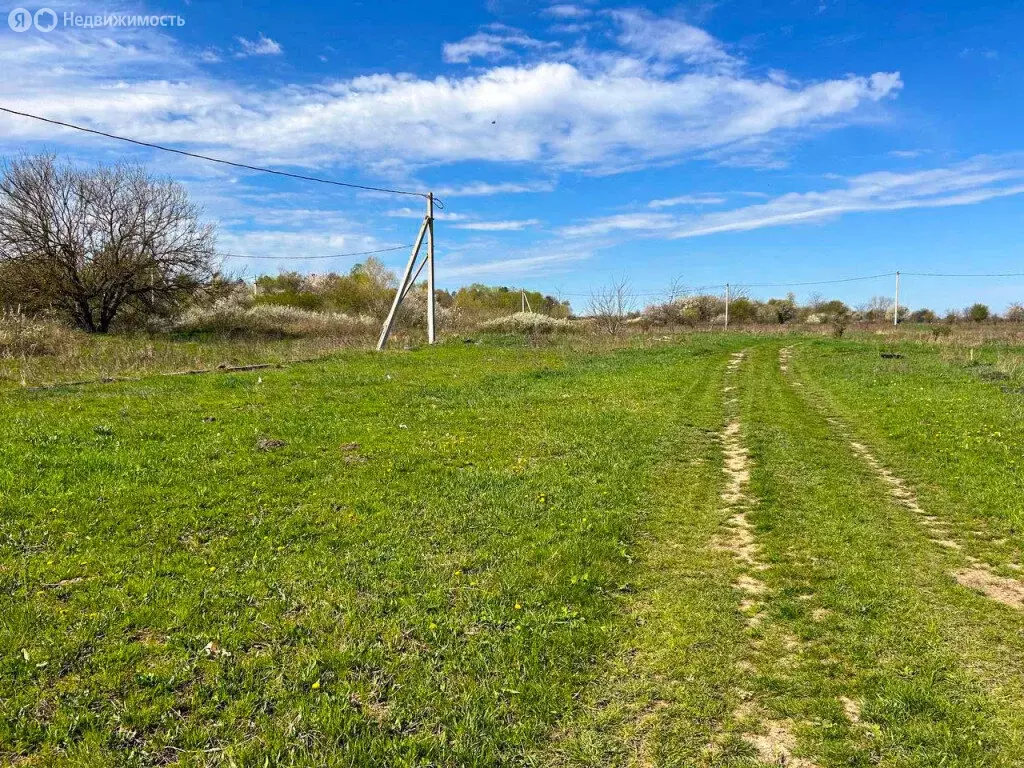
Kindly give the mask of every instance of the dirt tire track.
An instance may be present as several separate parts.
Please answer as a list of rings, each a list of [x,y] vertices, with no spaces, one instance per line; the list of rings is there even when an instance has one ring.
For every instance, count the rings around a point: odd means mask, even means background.
[[[886,467],[866,445],[851,437],[852,430],[839,418],[825,412],[824,406],[815,399],[810,399],[811,404],[848,444],[853,451],[889,489],[889,495],[897,503],[912,513],[925,530],[929,541],[938,546],[958,553],[969,563],[969,567],[957,569],[950,574],[958,583],[993,600],[1014,608],[1024,610],[1024,582],[998,575],[990,566],[964,551],[963,545],[954,539],[945,522],[938,517],[927,512],[920,504],[916,494],[909,484]],[[794,386],[803,386],[790,375],[790,359],[793,347],[780,348],[779,359],[780,369],[784,377]]]
[[[734,414],[721,432],[721,439],[724,461],[725,484],[721,493],[723,508],[729,515],[726,523],[729,533],[721,547],[731,552],[747,571],[738,577],[733,586],[742,596],[739,606],[749,628],[756,629],[762,622],[765,600],[770,594],[768,586],[753,574],[767,570],[768,566],[761,561],[753,527],[746,514],[756,503],[750,492],[750,457],[742,437],[741,420]],[[773,719],[755,702],[748,698],[732,714],[743,730],[742,738],[754,748],[760,761],[772,765],[783,765],[795,768],[817,768],[816,764],[804,758],[792,755],[796,745],[792,721]],[[738,406],[737,387],[732,380],[746,357],[745,350],[732,355],[726,370],[726,383],[723,387],[727,409],[734,412]],[[748,660],[742,660],[739,667],[746,673],[753,674],[757,666]],[[788,651],[796,653],[797,647],[787,642]]]

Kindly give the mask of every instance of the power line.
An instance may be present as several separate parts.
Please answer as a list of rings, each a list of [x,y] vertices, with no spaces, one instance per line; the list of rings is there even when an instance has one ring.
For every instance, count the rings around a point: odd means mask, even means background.
[[[427,193],[417,191],[393,189],[352,183],[299,174],[236,162],[191,152],[101,131],[0,106],[0,111],[13,115],[33,119],[38,121],[140,146],[238,168],[290,178],[348,188],[392,194],[427,197]],[[440,201],[434,200],[438,207],[444,208]]]
[[[985,277],[1020,277],[1024,276],[1024,272],[1002,273],[962,273],[958,274],[948,273],[920,272],[901,272],[902,275],[907,276],[934,277],[947,277],[962,278]]]
[[[730,283],[731,288],[780,287],[796,287],[845,283],[871,280],[894,276],[896,272],[890,272],[871,275],[850,277],[828,280],[796,282],[754,283]],[[676,292],[681,293],[691,293],[711,289],[725,289],[726,283],[718,284],[704,285],[692,287],[685,286]],[[673,292],[669,289],[659,291],[645,292],[630,292],[635,296],[662,296]],[[561,294],[567,296],[591,296],[593,293],[570,293],[566,292]],[[903,272],[904,275],[915,274]]]
[[[865,276],[853,277],[830,280],[798,282],[784,283],[734,283],[732,287],[794,287],[833,284],[870,280],[895,276],[896,272],[891,272]],[[901,273],[905,275],[910,273]]]
[[[411,244],[407,245],[402,245],[379,249],[356,252],[340,253],[334,254],[303,256],[283,256],[251,255],[231,253],[217,253],[219,257],[231,258],[261,260],[311,260],[341,258],[369,255],[403,250],[411,247]]]

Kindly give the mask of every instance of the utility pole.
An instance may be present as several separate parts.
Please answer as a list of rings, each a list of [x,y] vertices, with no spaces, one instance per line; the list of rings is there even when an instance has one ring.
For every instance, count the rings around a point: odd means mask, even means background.
[[[525,290],[521,290],[521,312],[524,313],[526,312],[526,301]]]
[[[899,298],[900,276],[900,272],[896,270],[895,276],[896,280],[895,285],[894,317],[894,326],[898,326],[899,319]]]
[[[435,341],[435,275],[434,252],[434,236],[433,193],[429,192],[427,199],[427,209],[426,220],[428,228],[427,281],[427,311],[428,343],[432,345]]]
[[[383,350],[391,333],[398,308],[426,265],[427,269],[427,315],[428,343],[433,344],[435,340],[434,251],[433,210],[433,194],[429,192],[426,196],[427,203],[425,216],[423,220],[389,312],[385,320],[377,346],[378,351]],[[425,235],[427,239],[427,257],[413,273]]]
[[[726,282],[725,307],[725,329],[728,329],[729,321],[730,288],[730,284]]]

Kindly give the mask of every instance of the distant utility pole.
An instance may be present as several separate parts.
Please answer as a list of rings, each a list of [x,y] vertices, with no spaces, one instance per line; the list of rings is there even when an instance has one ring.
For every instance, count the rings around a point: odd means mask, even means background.
[[[528,311],[532,313],[532,307],[529,302],[525,289],[521,289],[521,298],[522,306],[521,311],[525,313]]]
[[[398,308],[426,265],[427,269],[427,323],[428,343],[435,344],[435,290],[433,206],[434,202],[432,193],[427,193],[426,213],[413,246],[410,257],[398,287],[391,307],[383,326],[377,347],[378,351],[383,350],[391,333]],[[413,269],[416,264],[425,235],[427,239],[427,255],[414,274]]]
[[[895,285],[894,316],[894,326],[898,326],[899,308],[899,298],[900,276],[900,272],[896,270],[895,276],[896,280]]]
[[[725,303],[725,329],[728,329],[729,321],[730,290],[730,284],[726,282]]]

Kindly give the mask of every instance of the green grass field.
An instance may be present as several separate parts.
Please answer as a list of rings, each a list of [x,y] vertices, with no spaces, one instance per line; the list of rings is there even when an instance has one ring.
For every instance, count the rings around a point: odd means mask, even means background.
[[[611,349],[461,343],[381,355],[355,351],[282,369],[3,392],[0,421],[0,763],[23,766],[609,766],[1024,766],[1024,475],[1024,396],[1017,373],[995,375],[985,351],[971,367],[928,343],[702,334]]]

